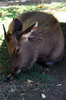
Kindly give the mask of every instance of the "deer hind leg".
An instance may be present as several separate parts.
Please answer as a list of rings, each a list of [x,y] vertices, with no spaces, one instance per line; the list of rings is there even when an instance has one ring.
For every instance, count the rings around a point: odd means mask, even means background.
[[[49,58],[49,61],[45,63],[49,66],[53,66],[56,62],[62,61],[64,52],[64,46],[62,45],[61,47],[59,46],[56,47],[51,54]]]

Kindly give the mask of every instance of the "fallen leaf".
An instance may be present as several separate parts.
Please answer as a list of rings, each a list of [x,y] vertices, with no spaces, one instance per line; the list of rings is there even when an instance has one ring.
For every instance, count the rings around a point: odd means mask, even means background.
[[[32,83],[34,81],[27,79],[27,80],[28,83]]]

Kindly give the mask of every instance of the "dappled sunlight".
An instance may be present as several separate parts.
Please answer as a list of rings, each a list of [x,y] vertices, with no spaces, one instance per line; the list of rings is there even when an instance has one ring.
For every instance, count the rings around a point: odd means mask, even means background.
[[[0,47],[2,45],[3,41],[3,35],[1,35],[0,38]]]
[[[65,24],[66,20],[66,12],[57,12],[53,15],[58,19],[59,22],[64,22]]]
[[[2,23],[0,23],[0,36],[3,35],[3,30]]]
[[[4,35],[3,26],[3,23],[6,29],[7,32],[8,28],[8,27],[10,23],[12,20],[13,19],[8,19],[7,17],[7,19],[1,22],[0,25],[0,47],[4,39]]]
[[[8,28],[8,27],[10,23],[12,20],[12,18],[5,17],[7,18],[1,22],[0,27],[0,28],[2,31],[3,32],[2,28],[2,24],[4,24],[7,32]]]
[[[1,46],[4,39],[4,34],[2,24],[0,24],[0,46]]]

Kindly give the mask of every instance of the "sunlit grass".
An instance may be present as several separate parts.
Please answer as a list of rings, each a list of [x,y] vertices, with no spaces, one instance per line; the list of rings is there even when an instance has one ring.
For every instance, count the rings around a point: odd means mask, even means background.
[[[66,12],[57,12],[53,15],[58,19],[59,22],[64,22],[65,24],[66,20]]]

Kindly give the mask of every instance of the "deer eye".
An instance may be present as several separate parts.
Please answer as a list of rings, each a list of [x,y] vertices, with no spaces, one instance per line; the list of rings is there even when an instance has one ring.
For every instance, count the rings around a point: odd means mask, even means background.
[[[19,47],[16,52],[19,53],[20,49]]]
[[[13,55],[16,57],[20,56],[19,55],[20,48],[18,48],[14,50]]]
[[[20,55],[19,54],[20,49],[19,47],[16,51],[16,56]]]

